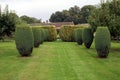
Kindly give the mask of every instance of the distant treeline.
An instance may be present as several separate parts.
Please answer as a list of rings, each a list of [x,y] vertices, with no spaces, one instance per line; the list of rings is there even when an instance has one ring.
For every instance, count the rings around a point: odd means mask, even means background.
[[[81,8],[77,6],[72,7],[68,10],[58,11],[54,13],[53,12],[49,20],[51,22],[74,22],[74,24],[76,24],[87,23],[88,21],[87,22],[88,16],[89,16],[91,11],[95,9],[95,6],[91,5],[86,5]]]

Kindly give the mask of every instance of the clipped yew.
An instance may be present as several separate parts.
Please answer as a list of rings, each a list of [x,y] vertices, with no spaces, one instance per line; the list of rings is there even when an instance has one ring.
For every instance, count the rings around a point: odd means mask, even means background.
[[[74,37],[75,33],[74,35],[74,30],[80,27],[80,26],[66,25],[64,26],[62,26],[59,33],[60,37],[62,40],[62,41],[71,42],[75,41],[75,35]]]
[[[98,57],[103,58],[107,58],[108,54],[109,54],[110,44],[111,40],[110,37],[110,33],[107,27],[98,27],[96,32],[95,39],[95,47],[97,51],[98,55]]]
[[[40,42],[40,44],[44,44],[43,43],[45,39],[45,33],[43,28],[41,26],[40,33],[41,37]]]
[[[48,29],[44,29],[44,41],[47,41],[49,36],[49,32]]]
[[[79,29],[75,29],[74,33],[75,31],[75,41],[79,44],[77,45],[82,45],[83,42],[82,37],[82,33],[83,29],[81,28],[77,28]]]
[[[15,33],[15,39],[16,47],[21,56],[30,56],[32,52],[34,44],[34,40],[32,30],[27,24],[19,24],[21,25],[17,25]]]
[[[32,28],[34,39],[34,47],[39,47],[39,46],[41,42],[42,35],[40,29],[43,29],[41,27],[33,26]]]
[[[48,35],[47,40],[48,41],[56,41],[57,37],[57,34],[56,27],[51,25],[47,25],[49,26],[42,26],[43,29],[47,29],[48,30],[46,34],[47,37]]]
[[[83,31],[82,36],[83,42],[85,47],[89,49],[90,48],[93,41],[93,34],[91,28],[84,28]]]

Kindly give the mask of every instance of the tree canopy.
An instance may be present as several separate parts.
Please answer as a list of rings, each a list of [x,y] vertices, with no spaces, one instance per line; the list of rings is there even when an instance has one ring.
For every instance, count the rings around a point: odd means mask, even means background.
[[[91,13],[89,17],[88,21],[90,24],[94,32],[95,30],[96,32],[96,28],[100,26],[107,26],[109,29],[112,37],[114,38],[118,38],[119,40],[120,34],[120,0],[107,0],[106,2],[102,2],[99,7],[96,7]]]
[[[53,14],[51,15],[49,21],[52,22],[74,22],[74,24],[87,23],[87,20],[90,13],[95,7],[92,5],[85,5],[87,6],[83,6],[81,9],[77,6],[71,7],[69,10],[57,11],[55,13],[51,13]]]
[[[20,19],[28,23],[28,24],[35,23],[40,23],[41,21],[41,19],[38,19],[34,17],[30,17],[26,15],[24,15],[20,17]]]
[[[8,35],[6,36],[11,36],[12,32],[15,31],[15,27],[18,22],[19,24],[19,18],[16,13],[11,11],[12,12],[9,11],[8,6],[7,4],[5,8],[4,11],[2,11],[0,6],[0,39],[3,39],[3,36]]]

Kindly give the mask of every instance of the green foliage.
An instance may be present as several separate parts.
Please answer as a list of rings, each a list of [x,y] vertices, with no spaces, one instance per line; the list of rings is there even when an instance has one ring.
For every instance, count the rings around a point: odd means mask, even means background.
[[[1,6],[0,9],[0,37],[2,40],[5,35],[10,36],[12,36],[12,34],[15,30],[16,25],[19,21],[19,17],[17,16],[18,15],[13,12],[9,12],[8,6],[7,4],[4,10],[5,11],[1,11]]]
[[[54,12],[51,16],[50,21],[53,22],[62,22],[63,21],[62,16],[63,16],[65,15],[61,13],[63,12],[57,11],[54,15]],[[55,18],[55,16],[56,16],[56,17]],[[60,19],[60,17],[61,17],[61,18]]]
[[[110,21],[110,26],[108,27],[113,38],[117,38],[118,41],[120,37],[120,16],[116,16],[116,18],[114,18],[114,19]]]
[[[94,9],[91,13],[89,17],[88,16],[88,21],[92,28],[92,31],[95,32],[97,27],[98,26],[100,22],[99,19],[99,15],[100,13],[98,9]]]
[[[118,40],[120,37],[120,23],[119,25],[120,21],[120,0],[110,0],[112,1],[109,0],[105,2],[102,2],[100,6],[101,7],[95,7],[97,8],[93,10],[90,15],[88,21],[90,24],[94,32],[95,30],[96,32],[97,27],[100,26],[107,26],[110,31],[112,38],[115,39],[117,38]]]
[[[42,28],[41,28],[42,40],[42,44],[45,40],[46,42],[48,38],[47,34],[49,34],[44,31],[47,29]],[[49,30],[47,30],[47,31],[48,31]]]
[[[62,26],[60,30],[60,34],[59,32],[60,38],[64,41],[73,41],[72,38],[73,32],[70,28],[72,27],[70,26]]]
[[[111,41],[110,37],[110,33],[107,27],[98,27],[96,32],[95,41],[95,47],[97,51],[99,57],[104,58],[106,58],[108,56],[110,47],[110,39]]]
[[[120,0],[112,0],[109,4],[110,13],[113,14],[119,15],[120,17]]]
[[[41,45],[44,41],[48,41],[49,33],[48,29],[46,28],[41,27],[43,26],[31,26],[34,28],[40,28],[38,29],[40,30],[37,29],[37,31],[39,31],[40,34],[40,35],[37,34],[39,33],[36,33],[36,37],[38,37],[38,35],[40,39],[40,43]]]
[[[41,35],[41,39],[40,44],[44,44],[43,43],[45,39],[45,33],[43,28],[40,29]]]
[[[75,41],[80,45],[82,45],[83,42],[82,37],[82,33],[83,29],[81,28],[76,29],[74,30],[75,34]]]
[[[81,26],[76,26],[68,25],[64,25],[66,26],[62,26],[59,33],[61,39],[64,41],[70,42],[75,41],[74,32],[74,30],[80,27]]]
[[[49,33],[48,29],[44,29],[44,41],[48,41]]]
[[[91,5],[86,5],[82,7],[81,10],[81,15],[82,15],[81,19],[81,23],[88,23],[88,20],[87,20],[90,14],[95,8],[95,6]]]
[[[19,52],[21,55],[22,56],[30,56],[32,52],[34,43],[34,40],[32,30],[27,24],[19,24],[21,25],[17,25],[15,33],[15,39],[16,47]]]
[[[40,33],[42,33],[40,29],[42,28],[40,27],[32,27],[33,34],[34,38],[34,47],[39,47],[39,45],[42,41],[42,40],[41,37],[42,39],[42,34]]]
[[[48,25],[50,26],[42,26],[43,29],[47,29],[46,32],[47,32],[46,35],[47,37],[48,35],[48,38],[46,37],[47,41],[55,41],[57,38],[57,34],[56,27],[54,26]]]
[[[83,30],[82,37],[84,44],[86,48],[90,48],[93,41],[93,34],[91,28],[84,28]]]
[[[101,3],[101,6],[100,7],[96,7],[91,13],[89,17],[88,21],[90,24],[94,32],[95,32],[98,26],[108,26],[109,24],[109,20],[110,18],[109,13],[109,9],[108,4]]]
[[[28,23],[28,24],[35,23],[40,23],[41,22],[41,18],[39,21],[37,18],[31,17],[24,15],[20,17],[20,19]]]
[[[72,7],[68,10],[64,10],[60,12],[61,11],[58,11],[52,14],[49,20],[51,21],[49,22],[74,22],[74,24],[87,23],[87,19],[90,13],[94,8],[94,6],[90,5],[85,5],[87,6],[83,6],[81,9],[77,6]]]

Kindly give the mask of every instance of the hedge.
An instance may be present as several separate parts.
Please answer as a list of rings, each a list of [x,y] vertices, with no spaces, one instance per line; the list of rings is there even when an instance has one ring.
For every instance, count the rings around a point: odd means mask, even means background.
[[[75,35],[74,37],[75,33],[74,35],[74,30],[82,26],[78,26],[68,25],[64,25],[66,26],[62,26],[59,33],[60,37],[63,41],[71,42],[75,41]]]
[[[48,31],[46,35],[48,36],[48,40],[46,41],[55,41],[57,38],[57,34],[56,27],[51,25],[47,25],[49,26],[42,26],[43,29],[47,29]]]

